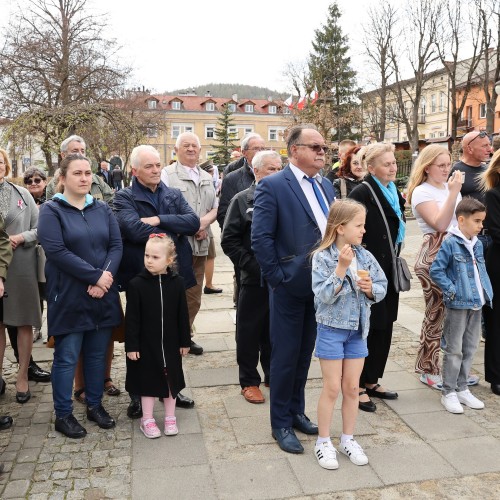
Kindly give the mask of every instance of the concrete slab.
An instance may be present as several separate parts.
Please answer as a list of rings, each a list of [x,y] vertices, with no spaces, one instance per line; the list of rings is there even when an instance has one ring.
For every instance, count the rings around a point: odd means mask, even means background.
[[[203,346],[204,352],[218,352],[223,351],[230,350],[227,345],[224,338],[222,337],[215,338],[211,338],[207,336],[202,340],[196,336],[195,341]]]
[[[138,426],[134,426],[133,435],[132,469],[137,470],[157,468],[160,463],[163,470],[178,466],[205,464],[207,463],[207,454],[204,442],[201,434],[180,434],[176,436],[165,436],[155,439],[149,439],[145,438]]]
[[[384,400],[385,403],[400,415],[408,414],[432,412],[442,410],[446,412],[440,402],[441,395],[439,391],[426,387],[420,389],[404,391],[397,400]]]
[[[234,323],[228,311],[200,311],[195,320],[194,325],[197,333],[211,333],[230,332],[234,331]]]
[[[388,358],[385,369],[385,373],[391,372],[395,372],[402,371],[402,367],[399,364],[394,361]]]
[[[291,455],[287,456],[289,462],[305,494],[312,495],[332,492],[346,490],[381,487],[383,484],[374,471],[369,465],[361,467],[352,464],[348,458],[339,453],[337,456],[339,463],[339,469],[335,470],[327,470],[320,467],[313,453],[314,442],[309,447],[305,447],[305,454],[294,456]]]
[[[179,435],[190,434],[200,434],[202,432],[197,412],[192,409],[183,409],[177,408],[176,413],[177,425],[179,429]],[[154,417],[159,428],[163,430],[164,411],[161,405],[157,405],[154,412]],[[139,421],[137,421],[137,428],[139,425]],[[142,438],[142,433],[140,433]]]
[[[228,385],[239,385],[238,366],[231,366],[229,367],[207,369],[192,369],[186,374],[189,381],[189,386],[193,388],[198,387],[210,387]]]
[[[397,323],[399,324],[413,333],[418,336],[420,335],[421,326],[424,316],[424,315],[415,309],[401,302],[400,301],[398,309],[398,319]]]
[[[500,471],[500,441],[491,436],[469,437],[458,439],[459,435],[457,432],[455,439],[450,439],[446,441],[440,441],[432,443],[431,446],[462,474],[467,475],[491,472]]]
[[[147,485],[147,496],[148,500],[164,500],[165,498],[182,499],[193,499],[202,496],[204,500],[215,500],[218,498],[215,490],[215,486],[211,476],[210,466],[206,465],[192,465],[194,466],[176,467],[166,467],[162,466],[156,469],[133,470],[132,475],[132,498],[145,498],[145,485]],[[155,462],[157,467],[160,463],[155,459],[151,460]]]
[[[421,382],[420,382],[417,374],[412,374],[405,371],[394,371],[392,372],[385,372],[382,381],[378,381],[382,386],[394,391],[405,391],[415,389],[420,389],[423,387]]]
[[[381,447],[365,448],[366,455],[369,457],[370,465],[385,484],[392,484],[419,481],[442,478],[450,478],[458,475],[457,471],[430,446],[426,444],[417,444],[407,447],[403,447],[399,445]]]
[[[411,428],[425,441],[432,443],[436,441],[443,441],[455,439],[458,436],[466,436],[470,437],[481,436],[488,434],[488,432],[464,414],[457,415],[444,411],[429,413],[421,413],[410,415],[400,415],[400,418]]]
[[[317,358],[313,357],[309,368],[308,376],[308,380],[321,379],[322,379],[322,376],[320,364],[319,360]]]
[[[240,395],[234,395],[223,398],[223,402],[227,414],[230,419],[234,418],[255,417],[264,416],[269,420],[269,403],[267,402],[263,404],[250,404]],[[269,400],[269,394],[268,389],[262,388],[262,391],[268,402]],[[239,385],[237,390],[239,393]]]
[[[276,460],[261,460],[253,461],[247,460],[239,462],[229,461],[212,462],[212,470],[220,500],[273,499],[291,497],[301,495],[303,492],[287,460],[284,458]]]

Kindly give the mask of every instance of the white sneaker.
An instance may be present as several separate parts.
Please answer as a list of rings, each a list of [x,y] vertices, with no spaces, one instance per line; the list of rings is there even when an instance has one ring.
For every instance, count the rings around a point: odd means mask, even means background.
[[[467,390],[457,392],[457,397],[459,402],[463,404],[472,409],[484,409],[484,403],[474,396],[470,391],[471,390],[465,389]]]
[[[441,375],[436,375],[424,373],[420,375],[420,381],[425,384],[434,389],[438,390],[442,390],[443,384]]]
[[[337,451],[331,442],[325,442],[327,443],[316,444],[314,449],[314,453],[318,462],[320,466],[326,469],[333,470],[338,469],[339,465],[336,457]]]
[[[448,412],[458,414],[464,413],[464,409],[461,405],[456,392],[453,392],[446,395],[443,394],[441,397],[441,402],[442,404]]]
[[[368,464],[368,458],[364,452],[362,448],[354,439],[350,439],[344,444],[340,443],[340,451],[344,454],[350,458],[351,462],[355,464],[360,466]]]
[[[469,375],[468,379],[467,380],[467,385],[470,386],[474,386],[479,384],[480,378],[479,376],[475,375]]]

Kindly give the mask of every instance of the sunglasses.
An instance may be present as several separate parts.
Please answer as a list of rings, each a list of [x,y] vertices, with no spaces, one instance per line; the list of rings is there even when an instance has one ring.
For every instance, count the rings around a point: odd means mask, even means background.
[[[318,144],[296,144],[296,146],[302,146],[307,147],[313,151],[317,153],[323,152],[324,154],[328,153],[329,149],[326,145],[324,146],[322,146]]]
[[[37,185],[38,185],[44,180],[40,178],[36,178],[34,179],[31,178],[29,179],[24,180],[24,183],[27,185],[32,185],[33,183]]]
[[[482,131],[472,139],[469,143],[469,146],[475,139],[480,138],[482,138],[481,139],[487,136],[487,132],[483,131]]]
[[[167,237],[166,233],[154,233],[149,235],[149,239],[156,238],[165,238]]]

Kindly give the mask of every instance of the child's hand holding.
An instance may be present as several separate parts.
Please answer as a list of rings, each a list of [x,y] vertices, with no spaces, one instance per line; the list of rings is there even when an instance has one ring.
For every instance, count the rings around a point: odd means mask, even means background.
[[[360,290],[367,295],[368,298],[373,299],[372,286],[372,281],[370,276],[368,275],[369,276],[360,277],[360,278],[357,282],[357,284]]]
[[[190,348],[188,347],[181,347],[180,349],[180,353],[182,357],[186,356],[189,352]]]
[[[343,248],[340,250],[339,255],[338,262],[338,266],[345,270],[349,267],[355,255],[351,245],[347,244],[345,244]]]
[[[137,361],[140,357],[140,352],[127,352],[127,356],[130,360],[135,361]]]

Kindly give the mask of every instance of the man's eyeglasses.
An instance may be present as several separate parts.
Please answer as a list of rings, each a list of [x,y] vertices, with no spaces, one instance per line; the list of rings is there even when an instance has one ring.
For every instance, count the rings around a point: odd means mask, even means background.
[[[156,238],[161,238],[159,239],[165,238],[167,237],[166,233],[154,233],[149,235],[149,239]]]
[[[477,135],[470,141],[468,145],[470,145],[475,139],[480,138],[482,139],[483,138],[487,136],[487,132],[483,131],[482,131]]]
[[[329,148],[326,145],[322,146],[318,144],[294,144],[297,146],[302,146],[307,147],[317,153],[318,153],[322,152],[326,154],[329,152]]]
[[[37,185],[39,185],[42,181],[44,179],[38,178],[33,178],[35,179],[29,178],[31,179],[25,179],[24,182],[27,185],[32,185],[33,183]]]

